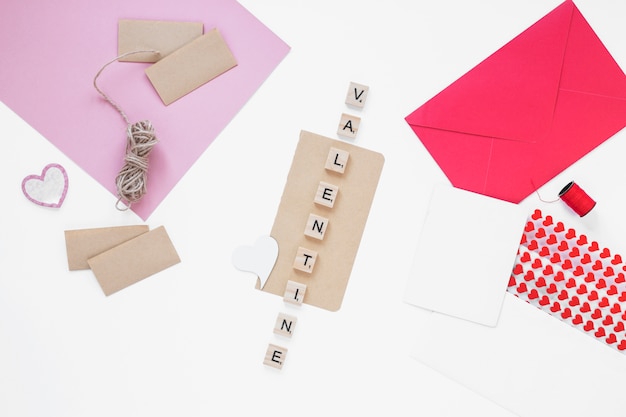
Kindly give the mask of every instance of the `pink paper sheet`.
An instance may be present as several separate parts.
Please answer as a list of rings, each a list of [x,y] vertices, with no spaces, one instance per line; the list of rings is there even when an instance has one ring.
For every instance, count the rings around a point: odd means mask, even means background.
[[[125,124],[122,118],[93,88],[93,78],[101,66],[117,56],[117,23],[120,18],[186,21],[203,21],[205,32],[217,26],[238,61],[238,66],[168,106],[164,106],[144,73],[147,63],[114,63],[98,78],[98,85],[125,110],[131,122],[147,119],[152,120],[159,142],[150,156],[150,169],[148,177],[148,193],[131,209],[145,221],[171,190],[287,54],[291,48],[237,2],[230,0],[181,0],[174,2],[129,1],[113,0],[98,3],[75,0],[63,0],[59,2],[37,2],[30,0],[4,0],[0,17],[0,52],[4,65],[0,65],[0,99],[100,183],[116,196],[115,177],[122,166],[125,149]]]

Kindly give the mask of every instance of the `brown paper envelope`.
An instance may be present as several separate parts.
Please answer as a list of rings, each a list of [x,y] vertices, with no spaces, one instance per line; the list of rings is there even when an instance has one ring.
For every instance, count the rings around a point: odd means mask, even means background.
[[[119,59],[119,61],[134,62],[156,62],[196,38],[202,35],[203,31],[203,23],[199,22],[184,22],[149,20],[142,20],[120,19],[118,22],[118,56],[129,52],[145,50],[158,50],[159,54],[148,53],[134,54]]]
[[[79,270],[90,269],[87,260],[90,258],[114,247],[141,234],[148,232],[149,228],[145,225],[138,225],[136,226],[127,226],[69,230],[65,231],[65,239],[69,270]]]
[[[119,245],[88,260],[89,265],[94,273],[103,291],[107,296],[180,262],[180,259],[164,227],[162,226]]]
[[[166,106],[237,65],[236,60],[216,28],[195,39],[149,67],[145,71],[148,77]]]
[[[271,235],[279,244],[279,256],[263,290],[283,297],[288,279],[307,285],[304,303],[332,311],[338,310],[341,306],[384,162],[383,155],[342,141],[338,141],[302,130],[272,230]],[[320,181],[338,186],[339,192],[332,208],[315,204],[314,200]],[[294,269],[293,264],[299,246],[309,249],[318,253],[313,271],[309,273]],[[331,147],[349,152],[349,157],[344,174],[324,169]],[[306,236],[304,231],[311,213],[328,219],[328,226],[322,241]]]

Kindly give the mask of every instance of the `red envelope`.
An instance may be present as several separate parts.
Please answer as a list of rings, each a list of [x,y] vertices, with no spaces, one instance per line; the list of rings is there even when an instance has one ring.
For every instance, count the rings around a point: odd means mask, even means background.
[[[626,77],[620,68],[572,1],[567,0],[408,116],[405,119],[455,187],[517,203],[620,130],[626,125]]]

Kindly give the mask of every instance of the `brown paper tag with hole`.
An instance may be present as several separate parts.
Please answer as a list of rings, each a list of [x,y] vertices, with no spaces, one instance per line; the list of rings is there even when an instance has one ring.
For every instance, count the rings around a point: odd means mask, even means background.
[[[88,263],[100,285],[103,291],[107,296],[127,287],[180,262],[179,257],[164,227],[162,226],[143,234],[89,259]]]
[[[85,229],[69,230],[65,231],[65,238],[68,263],[69,270],[81,270],[90,269],[87,260],[120,244],[149,231],[149,227],[145,225],[138,225],[136,226],[126,226]]]
[[[159,54],[147,53],[133,54],[119,59],[119,61],[132,62],[155,62],[170,54],[203,34],[203,22],[188,22],[122,19],[118,21],[118,56],[132,51],[153,50],[159,51]]]
[[[216,28],[199,37],[147,68],[145,72],[165,105],[168,105],[194,90],[237,65],[234,56]]]
[[[295,153],[271,233],[279,244],[279,253],[274,267],[262,291],[284,296],[288,280],[307,285],[303,303],[336,312],[341,306],[384,163],[384,155],[345,142],[302,131]],[[313,238],[304,233],[311,215],[327,219],[328,223],[323,239]],[[337,186],[336,200],[331,207],[314,203],[321,183]],[[306,248],[317,255],[312,271],[304,271],[293,266],[301,248]],[[346,162],[339,162],[346,167],[343,173],[326,169],[330,154],[350,155]],[[330,161],[338,164],[339,156]]]

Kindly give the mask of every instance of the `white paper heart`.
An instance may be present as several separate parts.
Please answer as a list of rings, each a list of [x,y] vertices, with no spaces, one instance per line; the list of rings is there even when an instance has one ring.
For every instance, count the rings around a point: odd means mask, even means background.
[[[36,204],[46,207],[58,208],[62,205],[67,193],[69,183],[67,174],[65,170],[61,165],[54,163],[46,165],[40,175],[29,175],[24,178],[22,182],[22,190],[27,199]]]
[[[260,289],[263,288],[273,268],[278,256],[278,244],[275,239],[270,236],[261,236],[253,246],[242,246],[235,249],[232,256],[232,264],[239,270],[256,274],[260,281]]]

